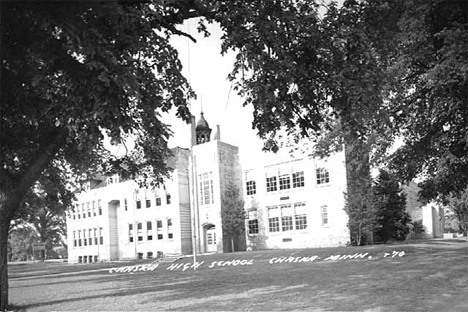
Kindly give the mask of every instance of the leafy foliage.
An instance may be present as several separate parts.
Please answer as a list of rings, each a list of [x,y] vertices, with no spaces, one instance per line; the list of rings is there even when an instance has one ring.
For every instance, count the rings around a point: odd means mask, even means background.
[[[468,234],[468,187],[461,194],[452,196],[449,201],[449,206],[453,211],[455,215],[458,220],[458,224],[460,232],[466,237]]]
[[[377,226],[377,217],[374,205],[372,205],[371,181],[369,159],[369,146],[358,140],[351,141],[346,147],[346,154],[347,188],[345,210],[348,215],[348,227],[350,231],[351,240],[351,244],[360,246],[373,242],[372,235]]]
[[[245,225],[246,213],[244,209],[244,202],[237,186],[232,183],[228,183],[222,197],[221,220],[222,218],[223,237],[229,237],[231,244],[231,251],[235,251],[235,241],[241,236],[245,238]]]
[[[409,224],[411,220],[409,215],[406,211],[406,195],[402,191],[397,180],[384,170],[380,170],[380,173],[375,183],[372,188],[372,197],[379,225],[377,232],[378,237],[385,243],[390,239],[401,240],[405,240],[410,230]]]
[[[10,233],[8,243],[8,261],[24,261],[32,259],[33,255],[33,251],[32,244],[38,241],[37,240],[36,231],[30,227],[24,226],[25,227],[14,228]]]

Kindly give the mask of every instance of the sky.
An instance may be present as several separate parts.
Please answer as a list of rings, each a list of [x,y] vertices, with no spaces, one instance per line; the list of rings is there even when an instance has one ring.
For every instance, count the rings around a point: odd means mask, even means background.
[[[220,125],[221,131],[221,141],[238,146],[241,165],[246,169],[265,162],[270,163],[274,162],[281,157],[270,153],[262,152],[263,143],[256,134],[256,130],[252,129],[253,110],[251,106],[243,107],[243,100],[232,88],[232,83],[226,79],[232,68],[235,56],[233,51],[221,57],[221,43],[220,38],[222,34],[220,28],[214,24],[209,25],[210,37],[206,38],[196,30],[197,21],[193,19],[187,21],[179,29],[191,34],[198,42],[193,42],[188,38],[181,36],[174,38],[171,42],[178,51],[180,59],[183,65],[183,74],[188,80],[197,95],[197,99],[192,100],[191,107],[192,114],[199,120],[202,108],[204,116],[212,130],[212,136],[216,131],[216,125]],[[189,147],[190,137],[190,127],[181,120],[176,118],[174,112],[168,116],[164,116],[163,121],[171,126],[174,135],[169,141],[169,147]]]

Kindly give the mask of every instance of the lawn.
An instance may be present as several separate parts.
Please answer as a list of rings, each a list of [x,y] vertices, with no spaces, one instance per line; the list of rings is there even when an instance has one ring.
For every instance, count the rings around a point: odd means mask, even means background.
[[[149,261],[130,263],[113,263],[78,265],[40,263],[10,266],[10,303],[19,311],[190,311],[197,310],[234,311],[279,311],[283,310],[332,311],[468,311],[468,242],[464,240],[437,240],[413,244],[291,250],[275,250],[199,256],[197,271],[193,270],[191,257],[172,262],[149,265]]]

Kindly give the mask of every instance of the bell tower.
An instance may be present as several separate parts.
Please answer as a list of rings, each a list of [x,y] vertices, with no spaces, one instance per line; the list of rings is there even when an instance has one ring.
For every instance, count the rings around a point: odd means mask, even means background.
[[[209,126],[206,120],[205,120],[203,112],[201,112],[201,116],[196,126],[196,143],[197,145],[205,143],[210,141],[210,137],[212,129]]]

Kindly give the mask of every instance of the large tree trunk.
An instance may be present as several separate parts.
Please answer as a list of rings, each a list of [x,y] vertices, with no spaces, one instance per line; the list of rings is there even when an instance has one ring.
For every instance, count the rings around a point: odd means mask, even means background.
[[[6,193],[2,190],[0,190],[0,311],[5,311],[8,306],[8,271],[7,267],[8,259],[8,236],[10,225],[11,220],[10,215],[7,210],[7,197]]]

